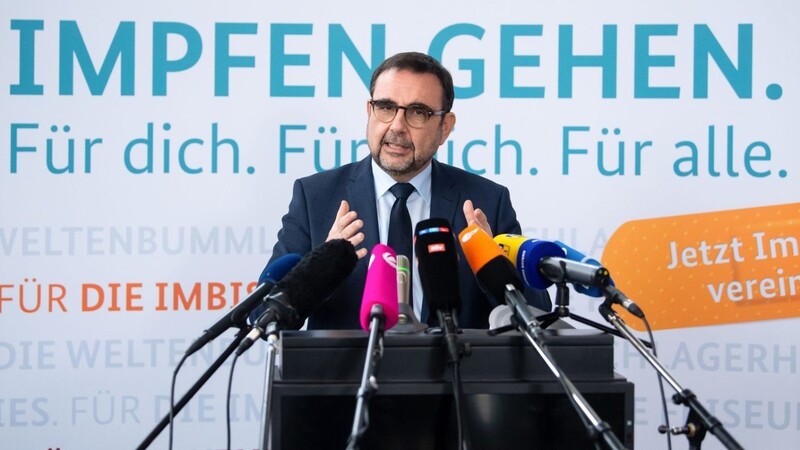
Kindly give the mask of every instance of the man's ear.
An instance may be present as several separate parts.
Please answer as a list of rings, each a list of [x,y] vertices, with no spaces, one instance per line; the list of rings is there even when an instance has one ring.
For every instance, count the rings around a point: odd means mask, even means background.
[[[445,114],[442,120],[442,134],[441,141],[438,145],[443,145],[447,140],[455,125],[456,121],[456,117],[454,113],[449,112]]]

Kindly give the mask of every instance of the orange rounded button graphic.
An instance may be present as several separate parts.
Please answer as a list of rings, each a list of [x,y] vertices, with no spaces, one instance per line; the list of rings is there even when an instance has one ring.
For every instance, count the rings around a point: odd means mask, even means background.
[[[653,329],[668,329],[800,317],[800,203],[789,204],[632,221],[622,225],[611,236],[604,250],[602,260],[611,273],[617,287],[642,308]],[[640,320],[617,307],[629,326],[641,330],[645,329]]]

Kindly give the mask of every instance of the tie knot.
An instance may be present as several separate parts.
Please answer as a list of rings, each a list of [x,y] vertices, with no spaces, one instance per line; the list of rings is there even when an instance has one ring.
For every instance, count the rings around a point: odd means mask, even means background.
[[[409,183],[397,183],[388,190],[398,199],[402,199],[405,200],[413,193],[415,189],[413,185]]]

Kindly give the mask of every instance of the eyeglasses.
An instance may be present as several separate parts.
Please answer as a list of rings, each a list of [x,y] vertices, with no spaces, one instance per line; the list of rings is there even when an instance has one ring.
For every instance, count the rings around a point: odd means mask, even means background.
[[[421,105],[399,106],[392,102],[383,100],[370,100],[370,104],[375,118],[384,123],[389,123],[393,121],[399,109],[404,110],[404,117],[407,124],[411,127],[416,128],[420,128],[424,126],[431,116],[442,116],[447,112],[443,110],[435,111]]]

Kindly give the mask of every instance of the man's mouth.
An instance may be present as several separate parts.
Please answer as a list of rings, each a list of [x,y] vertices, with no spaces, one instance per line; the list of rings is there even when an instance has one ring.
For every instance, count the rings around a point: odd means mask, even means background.
[[[389,148],[388,149],[396,151],[400,151],[404,152],[408,150],[410,150],[410,146],[399,143],[388,142],[384,142],[384,145]]]

